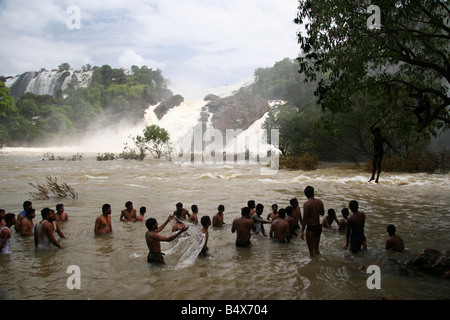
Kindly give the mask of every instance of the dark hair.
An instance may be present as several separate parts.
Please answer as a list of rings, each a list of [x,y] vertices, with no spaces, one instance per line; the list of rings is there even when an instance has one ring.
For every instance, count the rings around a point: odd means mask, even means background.
[[[194,212],[197,212],[198,210],[197,204],[196,206],[195,204],[191,206],[191,210]]]
[[[6,215],[5,213],[4,219],[6,224],[11,223],[13,219],[15,216],[15,214],[13,213],[7,213]]]
[[[157,222],[156,219],[152,218],[150,218],[146,220],[146,226],[149,231],[151,231],[153,227],[156,223]]]
[[[390,236],[391,236],[395,235],[396,231],[396,227],[394,225],[390,224],[387,227],[387,231]]]
[[[182,208],[183,206],[184,205],[180,202],[179,201],[176,205],[176,208]]]
[[[341,211],[342,215],[346,220],[349,214],[349,212],[348,208],[343,208]]]
[[[293,213],[293,208],[292,206],[288,206],[284,209],[285,211],[285,213],[289,216],[291,216]]]
[[[27,209],[25,208],[28,207],[32,205],[32,202],[30,201],[25,201],[23,204],[23,209]]]
[[[209,224],[207,223],[211,221],[209,216],[202,216],[200,222],[201,220],[201,225],[205,227],[207,226],[205,225]]]
[[[128,201],[125,203],[125,207],[128,208],[128,206],[132,205],[134,204],[130,201]]]
[[[286,209],[282,208],[279,210],[279,217],[282,219],[284,219],[286,215]]]
[[[250,213],[250,208],[248,207],[245,207],[241,208],[241,215],[244,216],[249,215]]]
[[[26,211],[25,217],[27,217],[32,218],[30,217],[31,215],[31,214],[35,213],[35,209],[33,208],[27,208]]]
[[[254,208],[255,206],[255,200],[250,200],[247,202],[247,206],[250,208]]]
[[[111,209],[111,205],[109,204],[104,204],[102,207],[102,212],[105,213],[110,207]]]
[[[358,202],[355,200],[353,200],[349,202],[349,207],[352,212],[357,212],[358,210],[358,206],[359,208]]]
[[[257,203],[256,210],[261,210],[261,212],[264,208],[264,207],[260,202],[258,205]]]
[[[50,213],[50,208],[47,207],[41,210],[41,212],[42,219],[46,220],[49,215]]]
[[[221,210],[224,211],[225,209],[224,205],[220,205],[219,204],[218,209],[220,212]]]
[[[57,210],[61,209],[64,205],[61,203],[60,203],[56,205],[56,210]]]
[[[289,201],[291,206],[295,206],[293,205],[297,203],[298,205],[298,201],[297,198],[291,198],[293,199],[289,199],[291,200]]]
[[[139,208],[141,209],[139,210],[141,214],[147,213],[146,212],[146,208],[147,207],[143,206]]]
[[[309,198],[314,197],[314,188],[311,186],[307,186],[304,191],[306,197]]]
[[[331,209],[328,209],[328,216],[335,217],[336,215],[336,213],[334,209],[333,208],[329,208]]]

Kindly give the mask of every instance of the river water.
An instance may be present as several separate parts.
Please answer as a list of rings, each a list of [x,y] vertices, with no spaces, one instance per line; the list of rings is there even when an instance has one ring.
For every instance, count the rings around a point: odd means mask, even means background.
[[[55,249],[49,252],[36,252],[32,237],[25,238],[12,231],[12,254],[0,256],[0,297],[8,299],[226,299],[244,300],[351,299],[368,299],[379,296],[409,299],[450,299],[450,281],[416,274],[400,275],[397,262],[406,262],[427,248],[435,248],[443,253],[450,248],[450,180],[448,174],[428,174],[382,173],[379,184],[366,183],[370,175],[361,169],[339,164],[322,164],[315,172],[280,170],[274,175],[260,175],[259,165],[210,165],[180,164],[162,160],[133,161],[129,160],[97,161],[96,154],[84,154],[82,161],[42,161],[43,151],[20,149],[1,154],[0,207],[14,213],[20,213],[23,201],[31,200],[29,192],[37,191],[28,183],[44,182],[46,176],[53,176],[75,188],[79,195],[78,199],[60,198],[32,201],[36,212],[35,223],[41,220],[40,210],[48,206],[53,208],[63,202],[70,220],[60,226],[67,238],[61,240],[62,250]],[[341,219],[340,211],[351,200],[357,200],[366,217],[367,251],[354,255],[341,249],[345,236],[336,230],[324,230],[320,244],[321,255],[310,259],[305,241],[295,237],[290,244],[275,244],[262,235],[253,236],[251,249],[235,248],[231,224],[233,219],[240,216],[240,210],[250,198],[265,206],[263,216],[267,215],[273,202],[284,208],[292,197],[297,197],[301,205],[305,200],[303,190],[308,185],[313,186],[326,208],[334,208]],[[199,206],[199,216],[208,215],[212,218],[219,204],[225,205],[225,228],[210,228],[209,248],[211,256],[205,259],[196,258],[200,228],[192,225],[186,235],[163,245],[166,266],[153,266],[146,262],[148,250],[144,238],[146,230],[145,222],[125,223],[118,220],[127,200],[134,202],[134,208],[147,207],[146,218],[155,217],[161,225],[180,200],[188,210],[193,203]],[[112,205],[112,235],[94,236],[94,222],[105,202]],[[398,234],[405,240],[406,253],[400,254],[385,251],[384,244],[387,238],[386,227],[390,222],[396,225]],[[366,284],[370,275],[364,269],[371,265],[379,266],[381,275],[381,289],[370,290]],[[67,281],[71,274],[66,271],[71,264],[80,267],[81,289],[68,289]],[[171,235],[172,222],[161,233]]]

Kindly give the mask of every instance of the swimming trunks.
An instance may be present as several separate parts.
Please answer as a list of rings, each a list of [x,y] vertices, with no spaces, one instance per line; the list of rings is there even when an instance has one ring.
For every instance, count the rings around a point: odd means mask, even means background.
[[[363,234],[354,234],[352,233],[350,237],[350,244],[351,252],[354,253],[358,253],[360,250],[361,252],[361,247],[365,239],[365,235]]]
[[[309,231],[316,233],[316,235],[320,236],[322,232],[322,227],[319,223],[318,225],[307,225],[306,229]]]
[[[236,247],[248,247],[250,244],[251,246],[251,244],[250,240],[236,240]]]
[[[164,264],[165,264],[164,257],[164,253],[156,252],[150,252],[148,253],[147,262],[151,263]]]

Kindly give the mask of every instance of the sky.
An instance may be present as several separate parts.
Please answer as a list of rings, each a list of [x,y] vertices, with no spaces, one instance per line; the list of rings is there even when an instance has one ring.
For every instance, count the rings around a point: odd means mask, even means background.
[[[257,68],[268,67],[285,58],[296,58],[300,50],[296,38],[299,26],[293,23],[299,2],[295,0],[70,0],[0,0],[0,75],[13,76],[29,71],[38,71],[42,68],[55,69],[62,63],[69,63],[73,69],[81,69],[82,65],[100,66],[107,64],[115,68],[129,69],[133,65],[146,65],[150,68],[162,70],[163,76],[169,80],[169,90],[187,95],[210,88],[237,83],[250,79]]]

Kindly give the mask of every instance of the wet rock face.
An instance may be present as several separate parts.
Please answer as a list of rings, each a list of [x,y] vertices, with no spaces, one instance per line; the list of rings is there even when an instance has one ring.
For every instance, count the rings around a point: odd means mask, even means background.
[[[244,130],[246,129],[257,120],[261,118],[269,109],[269,105],[267,101],[262,99],[255,95],[247,93],[242,93],[232,96],[223,98],[211,99],[206,106],[206,108],[211,115],[211,122],[215,128],[220,130],[225,137],[226,129],[240,129]]]
[[[159,120],[163,118],[163,117],[170,109],[180,105],[184,101],[184,97],[181,97],[183,96],[177,94],[173,96],[165,101],[159,104],[154,110],[155,115],[156,115]]]

